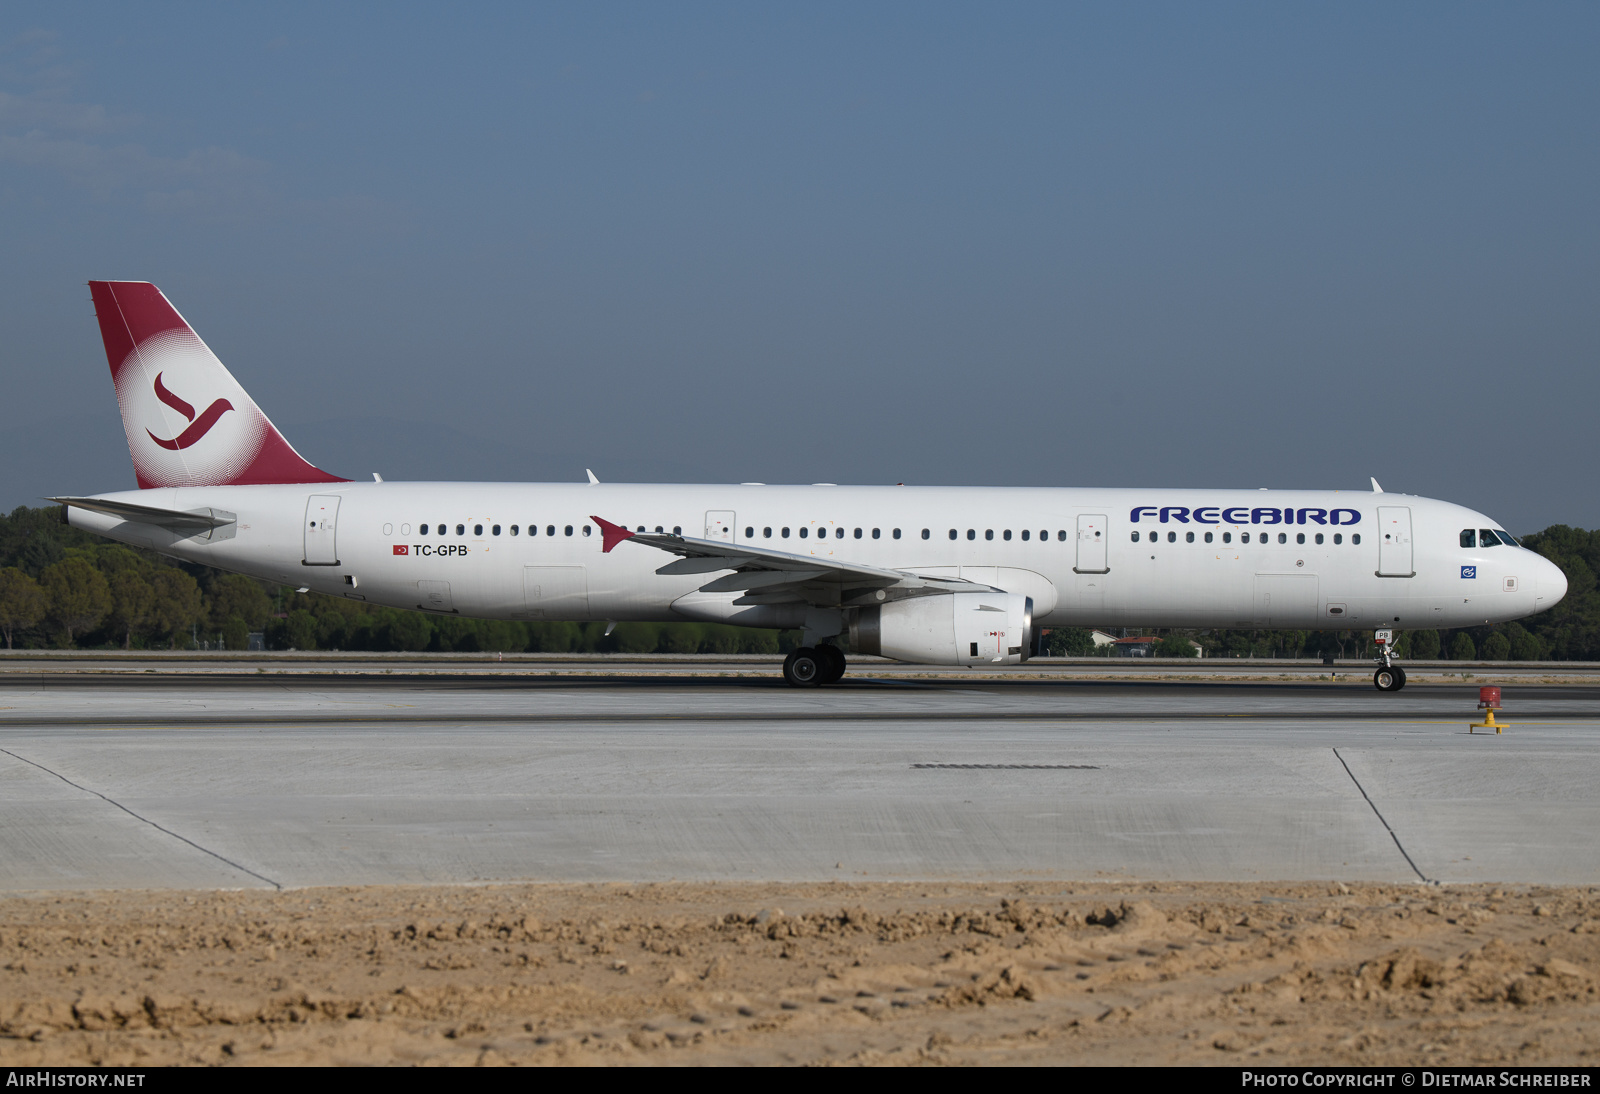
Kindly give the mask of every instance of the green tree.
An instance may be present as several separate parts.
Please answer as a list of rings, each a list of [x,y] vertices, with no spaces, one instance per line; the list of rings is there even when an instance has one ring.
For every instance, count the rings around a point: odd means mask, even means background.
[[[1088,629],[1073,627],[1053,627],[1044,635],[1043,644],[1046,653],[1052,656],[1086,656],[1095,652],[1092,634]]]
[[[311,650],[317,648],[318,623],[315,615],[304,609],[297,609],[290,612],[287,620],[286,635],[290,648],[298,650]]]
[[[1408,631],[1409,657],[1418,660],[1433,660],[1438,659],[1441,647],[1441,640],[1437,630]]]
[[[184,636],[201,617],[203,603],[199,585],[189,574],[176,568],[164,567],[154,571],[150,582],[156,597],[150,618],[151,624],[156,633],[167,638],[170,648],[176,648],[180,634]]]
[[[33,579],[17,567],[7,567],[0,571],[0,629],[4,632],[7,649],[13,649],[14,632],[36,626],[45,616],[47,605],[46,594]]]
[[[231,651],[239,651],[248,649],[250,628],[247,622],[238,616],[234,616],[225,623],[221,630],[223,640],[225,648]]]
[[[1477,659],[1477,650],[1470,635],[1465,630],[1456,632],[1450,646],[1450,656],[1451,660],[1466,661]]]
[[[240,574],[223,574],[214,579],[206,590],[206,608],[210,629],[220,631],[225,630],[227,623],[236,617],[243,621],[249,630],[260,630],[271,612],[271,600],[256,580]]]
[[[406,651],[421,651],[428,649],[433,633],[433,628],[430,619],[422,613],[413,611],[397,611],[389,622],[387,638],[390,649]]]
[[[1199,652],[1187,637],[1176,634],[1169,634],[1160,640],[1154,652],[1156,656],[1167,657],[1197,657]]]
[[[122,633],[124,650],[131,648],[131,640],[134,630],[143,626],[149,621],[155,606],[156,594],[154,589],[135,568],[129,568],[116,570],[110,577],[111,608],[107,622],[112,629]]]
[[[47,618],[61,630],[64,646],[72,647],[75,637],[95,628],[111,609],[110,587],[103,575],[90,563],[79,557],[70,557],[49,566],[42,572],[40,582],[47,600]]]
[[[1479,652],[1484,660],[1498,661],[1509,660],[1511,652],[1511,644],[1508,638],[1502,633],[1496,631],[1488,636],[1484,641]]]

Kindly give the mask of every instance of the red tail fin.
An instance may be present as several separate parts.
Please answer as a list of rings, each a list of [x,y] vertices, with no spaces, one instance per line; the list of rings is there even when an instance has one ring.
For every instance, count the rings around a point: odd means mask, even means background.
[[[177,486],[348,482],[310,465],[287,442],[240,385],[155,286],[146,282],[89,282],[140,489]]]

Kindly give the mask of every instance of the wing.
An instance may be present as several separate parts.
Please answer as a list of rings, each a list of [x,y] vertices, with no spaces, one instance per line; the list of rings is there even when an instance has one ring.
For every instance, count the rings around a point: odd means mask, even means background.
[[[800,603],[829,608],[868,605],[907,597],[992,589],[988,586],[955,578],[927,577],[908,572],[772,550],[750,544],[697,539],[671,534],[637,532],[595,516],[590,516],[601,529],[605,554],[627,540],[680,556],[654,571],[663,576],[724,573],[699,588],[702,593],[743,593],[733,603],[740,605]]]

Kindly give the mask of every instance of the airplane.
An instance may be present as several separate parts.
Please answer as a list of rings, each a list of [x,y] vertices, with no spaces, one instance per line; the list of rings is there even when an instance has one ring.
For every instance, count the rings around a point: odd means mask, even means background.
[[[802,631],[802,646],[787,655],[782,675],[794,687],[836,683],[847,671],[842,639],[852,651],[914,663],[963,666],[1014,665],[1038,654],[1043,629],[1056,626],[1372,630],[1378,641],[1374,685],[1395,692],[1406,682],[1389,640],[1395,630],[1454,628],[1515,620],[1553,607],[1568,590],[1564,573],[1481,512],[1443,501],[1381,491],[1242,490],[781,485],[657,485],[582,483],[356,482],[322,471],[301,457],[157,287],[146,282],[90,281],[139,489],[58,499],[71,525],[180,559],[320,593],[433,614],[521,620],[696,621]]]

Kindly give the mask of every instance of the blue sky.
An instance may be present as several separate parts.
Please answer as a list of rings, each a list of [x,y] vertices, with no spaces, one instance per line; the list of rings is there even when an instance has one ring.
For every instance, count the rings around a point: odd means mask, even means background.
[[[1,505],[132,484],[84,280],[121,277],[156,281],[308,458],[347,476],[577,480],[587,466],[611,480],[1222,486],[1384,487],[1462,501],[1524,532],[1555,522],[1600,525],[1594,411],[1600,397],[1600,9],[1590,5],[824,5],[132,6],[10,3],[0,10],[0,369]]]

